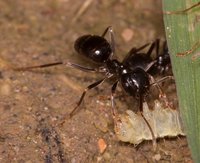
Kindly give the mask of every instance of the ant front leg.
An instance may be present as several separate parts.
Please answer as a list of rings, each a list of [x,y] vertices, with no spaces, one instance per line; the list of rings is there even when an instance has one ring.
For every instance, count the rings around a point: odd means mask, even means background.
[[[155,152],[157,148],[157,144],[155,135],[151,126],[146,118],[143,113],[143,106],[144,98],[143,94],[140,94],[139,97],[139,111],[140,109],[139,113],[142,117],[147,125],[152,136],[153,148],[153,149]]]
[[[164,102],[166,107],[170,107],[171,108],[170,104],[169,103],[168,99],[166,95],[161,88],[159,84],[160,83],[164,82],[165,81],[170,79],[174,79],[174,77],[172,76],[166,76],[156,81],[155,80],[153,77],[154,76],[149,75],[151,81],[151,85],[149,86],[156,86],[159,92],[159,98],[161,98]]]
[[[156,86],[157,90],[158,88],[159,94],[159,98],[166,98],[166,95],[162,90],[160,86],[157,81],[156,82],[153,76],[149,75],[151,83],[153,83],[149,86]]]

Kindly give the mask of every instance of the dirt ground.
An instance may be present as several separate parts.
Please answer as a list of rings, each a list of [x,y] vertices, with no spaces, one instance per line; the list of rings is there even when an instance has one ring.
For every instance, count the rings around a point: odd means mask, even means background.
[[[164,30],[162,17],[161,4],[161,0],[109,0],[98,0],[94,1],[90,0],[37,0],[33,1],[29,0],[0,0],[0,7],[0,79],[0,162],[5,163],[15,162],[20,163],[30,163],[41,162],[50,163],[57,162],[61,163],[65,162],[78,163],[109,162],[118,163],[125,162],[129,163],[136,162],[192,162],[191,156],[185,137],[158,140],[159,151],[153,152],[151,141],[146,141],[136,147],[131,144],[120,142],[115,135],[113,121],[111,114],[109,97],[110,93],[111,83],[107,82],[88,93],[81,108],[72,119],[68,119],[62,126],[58,125],[61,121],[64,115],[68,115],[72,111],[80,97],[82,92],[86,86],[101,78],[93,73],[83,73],[77,70],[63,66],[49,68],[25,72],[18,72],[9,70],[9,66],[27,66],[41,64],[63,60],[68,60],[91,67],[91,63],[77,55],[73,47],[74,41],[80,36],[84,34],[94,34],[101,35],[107,26],[113,26],[115,34],[116,46],[116,55],[122,60],[129,50],[133,47],[138,47],[159,38],[164,41]],[[116,99],[117,107],[122,112],[131,107],[129,97],[119,88],[117,92],[118,96]],[[103,139],[108,146],[102,154],[99,150],[98,140]],[[89,3],[88,7],[84,8],[85,3]],[[169,87],[165,87],[164,91],[168,91]],[[148,99],[153,100],[151,94]]]

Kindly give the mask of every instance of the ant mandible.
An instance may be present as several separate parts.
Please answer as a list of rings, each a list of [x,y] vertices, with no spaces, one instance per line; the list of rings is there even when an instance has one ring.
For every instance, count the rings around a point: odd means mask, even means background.
[[[64,65],[68,66],[84,71],[103,73],[104,74],[104,78],[93,83],[86,87],[81,96],[76,106],[69,115],[72,117],[82,102],[88,90],[96,87],[101,84],[106,80],[112,78],[116,79],[111,89],[111,99],[112,113],[114,117],[116,114],[114,107],[114,96],[118,83],[120,83],[122,87],[127,93],[133,97],[138,99],[139,103],[139,110],[142,116],[144,98],[148,93],[150,86],[156,85],[160,89],[158,83],[163,81],[172,76],[167,76],[157,81],[155,81],[152,75],[155,73],[162,73],[167,67],[170,62],[168,51],[163,51],[163,55],[158,53],[159,42],[158,40],[152,43],[147,53],[143,55],[145,53],[138,53],[150,44],[146,44],[138,48],[132,48],[129,52],[126,58],[121,62],[116,59],[113,59],[113,55],[115,52],[115,44],[113,31],[112,27],[107,27],[101,36],[95,35],[84,35],[78,38],[75,42],[74,47],[77,53],[84,56],[97,63],[101,65],[97,68],[93,68],[85,67],[71,62],[65,61],[57,62],[29,67],[15,68],[15,70],[24,71],[36,68],[41,68],[53,66],[58,65]],[[153,59],[151,57],[152,51],[156,45],[157,58]],[[153,139],[155,138],[152,129],[147,121],[144,116],[143,116],[152,134]],[[109,36],[109,41],[104,38],[107,33]]]

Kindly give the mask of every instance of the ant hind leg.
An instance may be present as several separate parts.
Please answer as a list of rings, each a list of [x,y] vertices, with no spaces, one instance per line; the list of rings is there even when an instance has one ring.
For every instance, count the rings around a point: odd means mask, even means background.
[[[108,77],[105,77],[105,78],[95,82],[86,87],[81,96],[80,99],[77,104],[75,108],[70,112],[69,117],[70,118],[72,118],[79,107],[83,101],[84,98],[86,94],[89,90],[94,88],[103,83]],[[66,121],[68,116],[68,114],[65,114],[62,119],[60,123],[58,124],[62,126]]]
[[[12,68],[12,70],[17,71],[29,71],[35,69],[42,68],[51,67],[59,65],[63,65],[74,68],[81,70],[81,71],[98,72],[98,70],[93,68],[85,67],[78,64],[67,61],[59,61],[61,62],[56,62],[45,64],[33,66],[26,67],[22,67]]]
[[[115,52],[115,44],[114,33],[112,27],[113,26],[108,26],[105,30],[101,36],[101,37],[105,37],[105,36],[108,32],[109,36],[110,44],[111,45],[112,53],[111,58],[112,56]]]

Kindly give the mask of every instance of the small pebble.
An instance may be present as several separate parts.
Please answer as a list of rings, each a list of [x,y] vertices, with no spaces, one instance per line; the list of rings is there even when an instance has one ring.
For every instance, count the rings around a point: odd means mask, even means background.
[[[123,30],[121,34],[121,35],[125,42],[129,42],[133,37],[133,33],[134,34],[132,30],[129,28],[127,28]]]
[[[105,141],[103,140],[105,139],[100,138],[98,141],[99,152],[101,153],[105,153],[104,152],[107,147],[107,145]]]
[[[158,161],[160,161],[161,157],[161,155],[160,154],[156,154],[153,156],[153,160]]]

